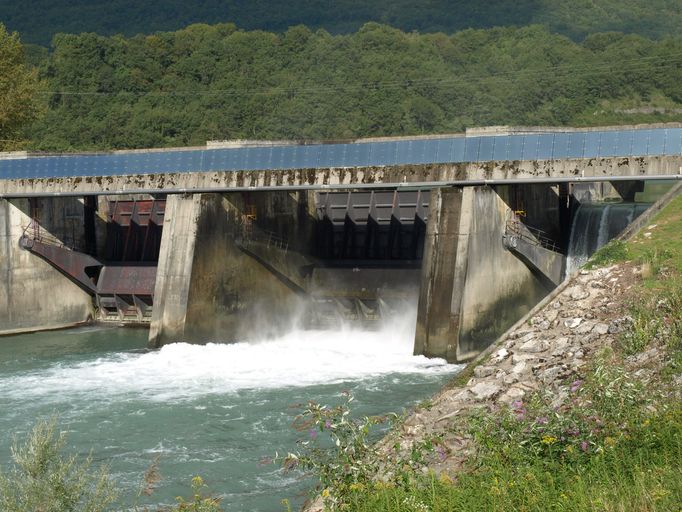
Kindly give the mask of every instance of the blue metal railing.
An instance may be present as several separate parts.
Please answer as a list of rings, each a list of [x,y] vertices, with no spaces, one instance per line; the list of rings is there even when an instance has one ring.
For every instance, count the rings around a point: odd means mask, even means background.
[[[340,167],[360,167],[496,161],[542,160],[577,158],[623,157],[682,155],[682,128],[640,128],[642,129],[587,131],[563,131],[507,135],[457,136],[336,144],[312,144],[210,149],[165,150],[145,152],[124,152],[91,154],[33,155],[11,159],[0,159],[0,179],[17,179],[155,174],[182,172],[277,170]]]

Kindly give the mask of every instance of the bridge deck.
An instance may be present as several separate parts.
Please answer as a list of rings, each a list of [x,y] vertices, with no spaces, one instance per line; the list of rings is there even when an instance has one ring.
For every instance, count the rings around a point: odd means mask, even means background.
[[[83,154],[43,155],[29,155],[0,159],[0,179],[27,179],[202,172],[347,168],[499,161],[522,161],[647,156],[682,155],[682,128],[642,128],[622,130],[613,129],[598,131],[584,130],[518,134],[511,135],[451,136],[427,138],[407,138],[395,140],[338,144],[306,144],[207,149],[179,149]]]

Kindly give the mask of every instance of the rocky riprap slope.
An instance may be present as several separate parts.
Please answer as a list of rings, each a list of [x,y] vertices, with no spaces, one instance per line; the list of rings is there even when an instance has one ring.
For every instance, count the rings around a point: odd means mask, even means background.
[[[493,411],[506,407],[540,389],[557,407],[567,399],[571,383],[580,377],[581,369],[593,355],[605,348],[612,346],[621,332],[630,327],[632,320],[627,314],[628,309],[627,298],[629,289],[639,278],[640,268],[629,264],[624,264],[596,270],[583,270],[551,295],[549,300],[525,321],[508,332],[474,368],[471,378],[464,384],[443,390],[428,403],[422,405],[382,442],[387,455],[396,455],[394,446],[399,445],[403,454],[430,436],[441,436],[443,449],[436,456],[428,457],[428,469],[451,472],[460,468],[471,452],[471,440],[457,426],[456,421],[475,409]],[[629,362],[640,378],[646,379],[647,365],[651,360],[663,357],[657,348],[633,356]]]

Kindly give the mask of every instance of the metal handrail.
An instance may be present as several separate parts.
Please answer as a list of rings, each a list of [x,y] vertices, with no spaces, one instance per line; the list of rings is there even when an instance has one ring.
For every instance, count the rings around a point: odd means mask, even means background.
[[[29,239],[46,245],[50,245],[75,251],[77,250],[77,245],[74,240],[64,240],[60,239],[41,228],[40,224],[36,219],[32,219],[23,229],[21,239]],[[29,234],[32,229],[33,235]]]
[[[560,246],[543,231],[539,229],[525,225],[518,218],[514,217],[507,220],[505,228],[505,235],[507,237],[510,232],[512,235],[533,245],[540,246],[546,249],[556,252],[560,252]]]

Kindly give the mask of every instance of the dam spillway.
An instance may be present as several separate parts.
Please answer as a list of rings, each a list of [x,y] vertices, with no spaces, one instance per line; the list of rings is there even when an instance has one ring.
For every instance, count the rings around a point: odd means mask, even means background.
[[[414,352],[458,362],[470,359],[540,300],[559,281],[571,248],[571,227],[586,210],[577,206],[586,200],[631,200],[640,192],[643,180],[678,175],[680,163],[676,150],[678,127],[646,129],[550,132],[537,129],[427,139],[360,142],[344,145],[295,145],[217,149],[225,162],[214,160],[217,154],[188,151],[82,156],[11,157],[0,163],[20,173],[38,172],[37,176],[0,180],[5,198],[0,199],[0,269],[9,276],[0,292],[0,331],[4,333],[70,325],[90,319],[150,324],[149,345],[156,347],[173,341],[242,340],[254,336],[274,336],[291,327],[303,309],[314,324],[354,320],[370,323],[389,318],[405,303],[418,302]],[[273,155],[319,155],[313,168],[286,170]],[[356,149],[382,159],[349,168],[325,168]],[[518,150],[539,160],[491,161],[487,158],[510,158]],[[183,170],[163,167],[166,157],[175,155]],[[567,153],[577,140],[583,142],[576,160]],[[225,166],[227,161],[235,170],[204,169],[203,164]],[[148,175],[126,174],[143,165],[148,164]],[[102,160],[102,168],[80,168],[79,161],[95,167]],[[114,174],[120,162],[125,163],[123,175]],[[238,154],[247,159],[240,163],[229,159]],[[448,150],[463,144],[463,154]],[[422,160],[402,162],[410,155]],[[647,155],[634,157],[644,146]],[[52,171],[69,174],[58,179]]]
[[[579,205],[573,219],[567,257],[567,274],[574,272],[588,260],[590,256],[618,235],[651,205],[651,203],[626,203],[585,203]]]

